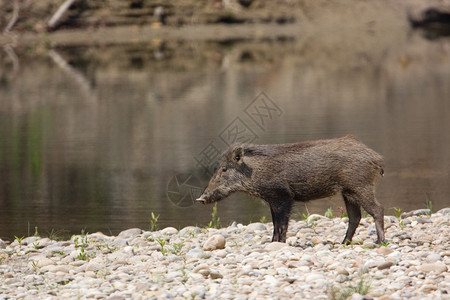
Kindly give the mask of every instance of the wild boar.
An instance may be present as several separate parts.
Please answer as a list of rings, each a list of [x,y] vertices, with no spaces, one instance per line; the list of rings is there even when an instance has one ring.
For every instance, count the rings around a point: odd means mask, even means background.
[[[306,201],[329,197],[338,193],[342,194],[349,219],[349,224],[343,243],[350,243],[361,218],[361,207],[365,209],[374,219],[376,225],[378,245],[384,241],[384,210],[375,197],[375,185],[377,178],[383,174],[383,157],[352,136],[346,136],[341,138],[285,144],[259,145],[253,144],[235,144],[231,146],[223,153],[207,186],[197,201],[204,204],[220,201],[235,192],[243,192],[266,201],[270,207],[274,228],[272,241],[285,242],[289,218],[294,201]]]

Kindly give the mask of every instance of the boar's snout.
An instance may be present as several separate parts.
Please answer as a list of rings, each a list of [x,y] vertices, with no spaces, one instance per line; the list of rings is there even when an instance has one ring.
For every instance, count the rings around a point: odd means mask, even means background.
[[[198,198],[195,200],[199,203],[206,204],[219,201],[224,198],[219,192],[215,191],[211,193],[210,193],[207,191],[206,191],[202,193],[202,195]]]
[[[208,203],[207,196],[206,198],[205,194],[203,194],[198,198],[197,197],[196,201],[203,204],[207,204]]]

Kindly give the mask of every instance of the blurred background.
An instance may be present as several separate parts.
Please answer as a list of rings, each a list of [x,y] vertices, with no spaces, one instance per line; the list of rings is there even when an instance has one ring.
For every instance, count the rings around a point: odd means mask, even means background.
[[[152,1],[110,1],[103,6],[93,6],[92,1],[75,1],[55,29],[49,30],[45,22],[59,6],[52,1],[41,1],[40,6],[24,0],[16,25],[1,38],[3,48],[0,63],[0,239],[34,234],[36,226],[42,236],[55,230],[64,235],[86,231],[113,234],[132,227],[148,230],[151,212],[159,216],[158,227],[197,225],[205,226],[211,219],[212,206],[197,205],[193,201],[206,185],[217,157],[233,141],[252,141],[256,143],[282,143],[354,135],[385,157],[385,175],[377,184],[377,197],[390,215],[395,207],[405,211],[431,206],[434,211],[449,206],[450,129],[450,38],[410,28],[404,9],[360,2],[345,5],[317,3],[313,6],[304,1],[291,7],[283,1],[273,1],[277,6],[264,5],[256,1],[230,1],[207,2],[203,5],[169,1],[163,7]],[[238,194],[218,204],[218,214],[224,226],[236,221],[244,224],[270,218],[269,208],[262,201]],[[306,203],[309,212],[323,214],[330,206],[336,214],[344,204],[340,196]],[[14,14],[14,2],[0,2],[7,13],[0,24],[5,29]],[[304,203],[295,206],[294,219],[306,212]],[[121,4],[126,11],[120,17]]]

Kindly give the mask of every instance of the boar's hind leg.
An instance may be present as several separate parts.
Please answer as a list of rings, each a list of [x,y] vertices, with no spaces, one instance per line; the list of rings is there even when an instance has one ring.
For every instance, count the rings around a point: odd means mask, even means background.
[[[275,207],[272,205],[270,205],[271,212],[274,229],[273,235],[272,242],[286,242],[286,234],[287,232],[290,213],[291,208],[290,206],[286,207]]]
[[[373,216],[376,227],[377,233],[377,239],[376,244],[380,244],[385,241],[384,228],[384,209],[378,202],[375,198],[374,193],[371,193],[370,200],[371,201],[363,202],[362,204],[363,208],[371,215]]]
[[[378,202],[375,197],[374,190],[372,186],[368,186],[368,187],[360,189],[350,194],[353,202],[360,204],[365,210],[368,213],[373,217],[376,226],[377,234],[377,239],[376,243],[380,244],[385,241],[384,230],[384,210],[382,206]],[[351,222],[350,213],[349,215],[349,223]]]
[[[349,219],[349,223],[346,235],[344,239],[343,244],[347,245],[351,242],[361,218],[361,210],[359,205],[355,200],[357,199],[352,199],[352,195],[351,195],[347,193],[343,193],[343,195],[346,207],[347,212]]]

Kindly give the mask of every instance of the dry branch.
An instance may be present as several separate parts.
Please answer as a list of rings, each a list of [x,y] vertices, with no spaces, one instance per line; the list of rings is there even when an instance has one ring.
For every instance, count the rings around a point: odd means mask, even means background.
[[[61,18],[64,14],[76,0],[66,0],[58,9],[47,23],[48,27],[51,29],[55,28]]]
[[[7,25],[4,30],[4,34],[8,34],[11,30],[17,21],[19,16],[20,5],[19,4],[19,0],[14,0],[13,7],[13,14],[11,19]]]

